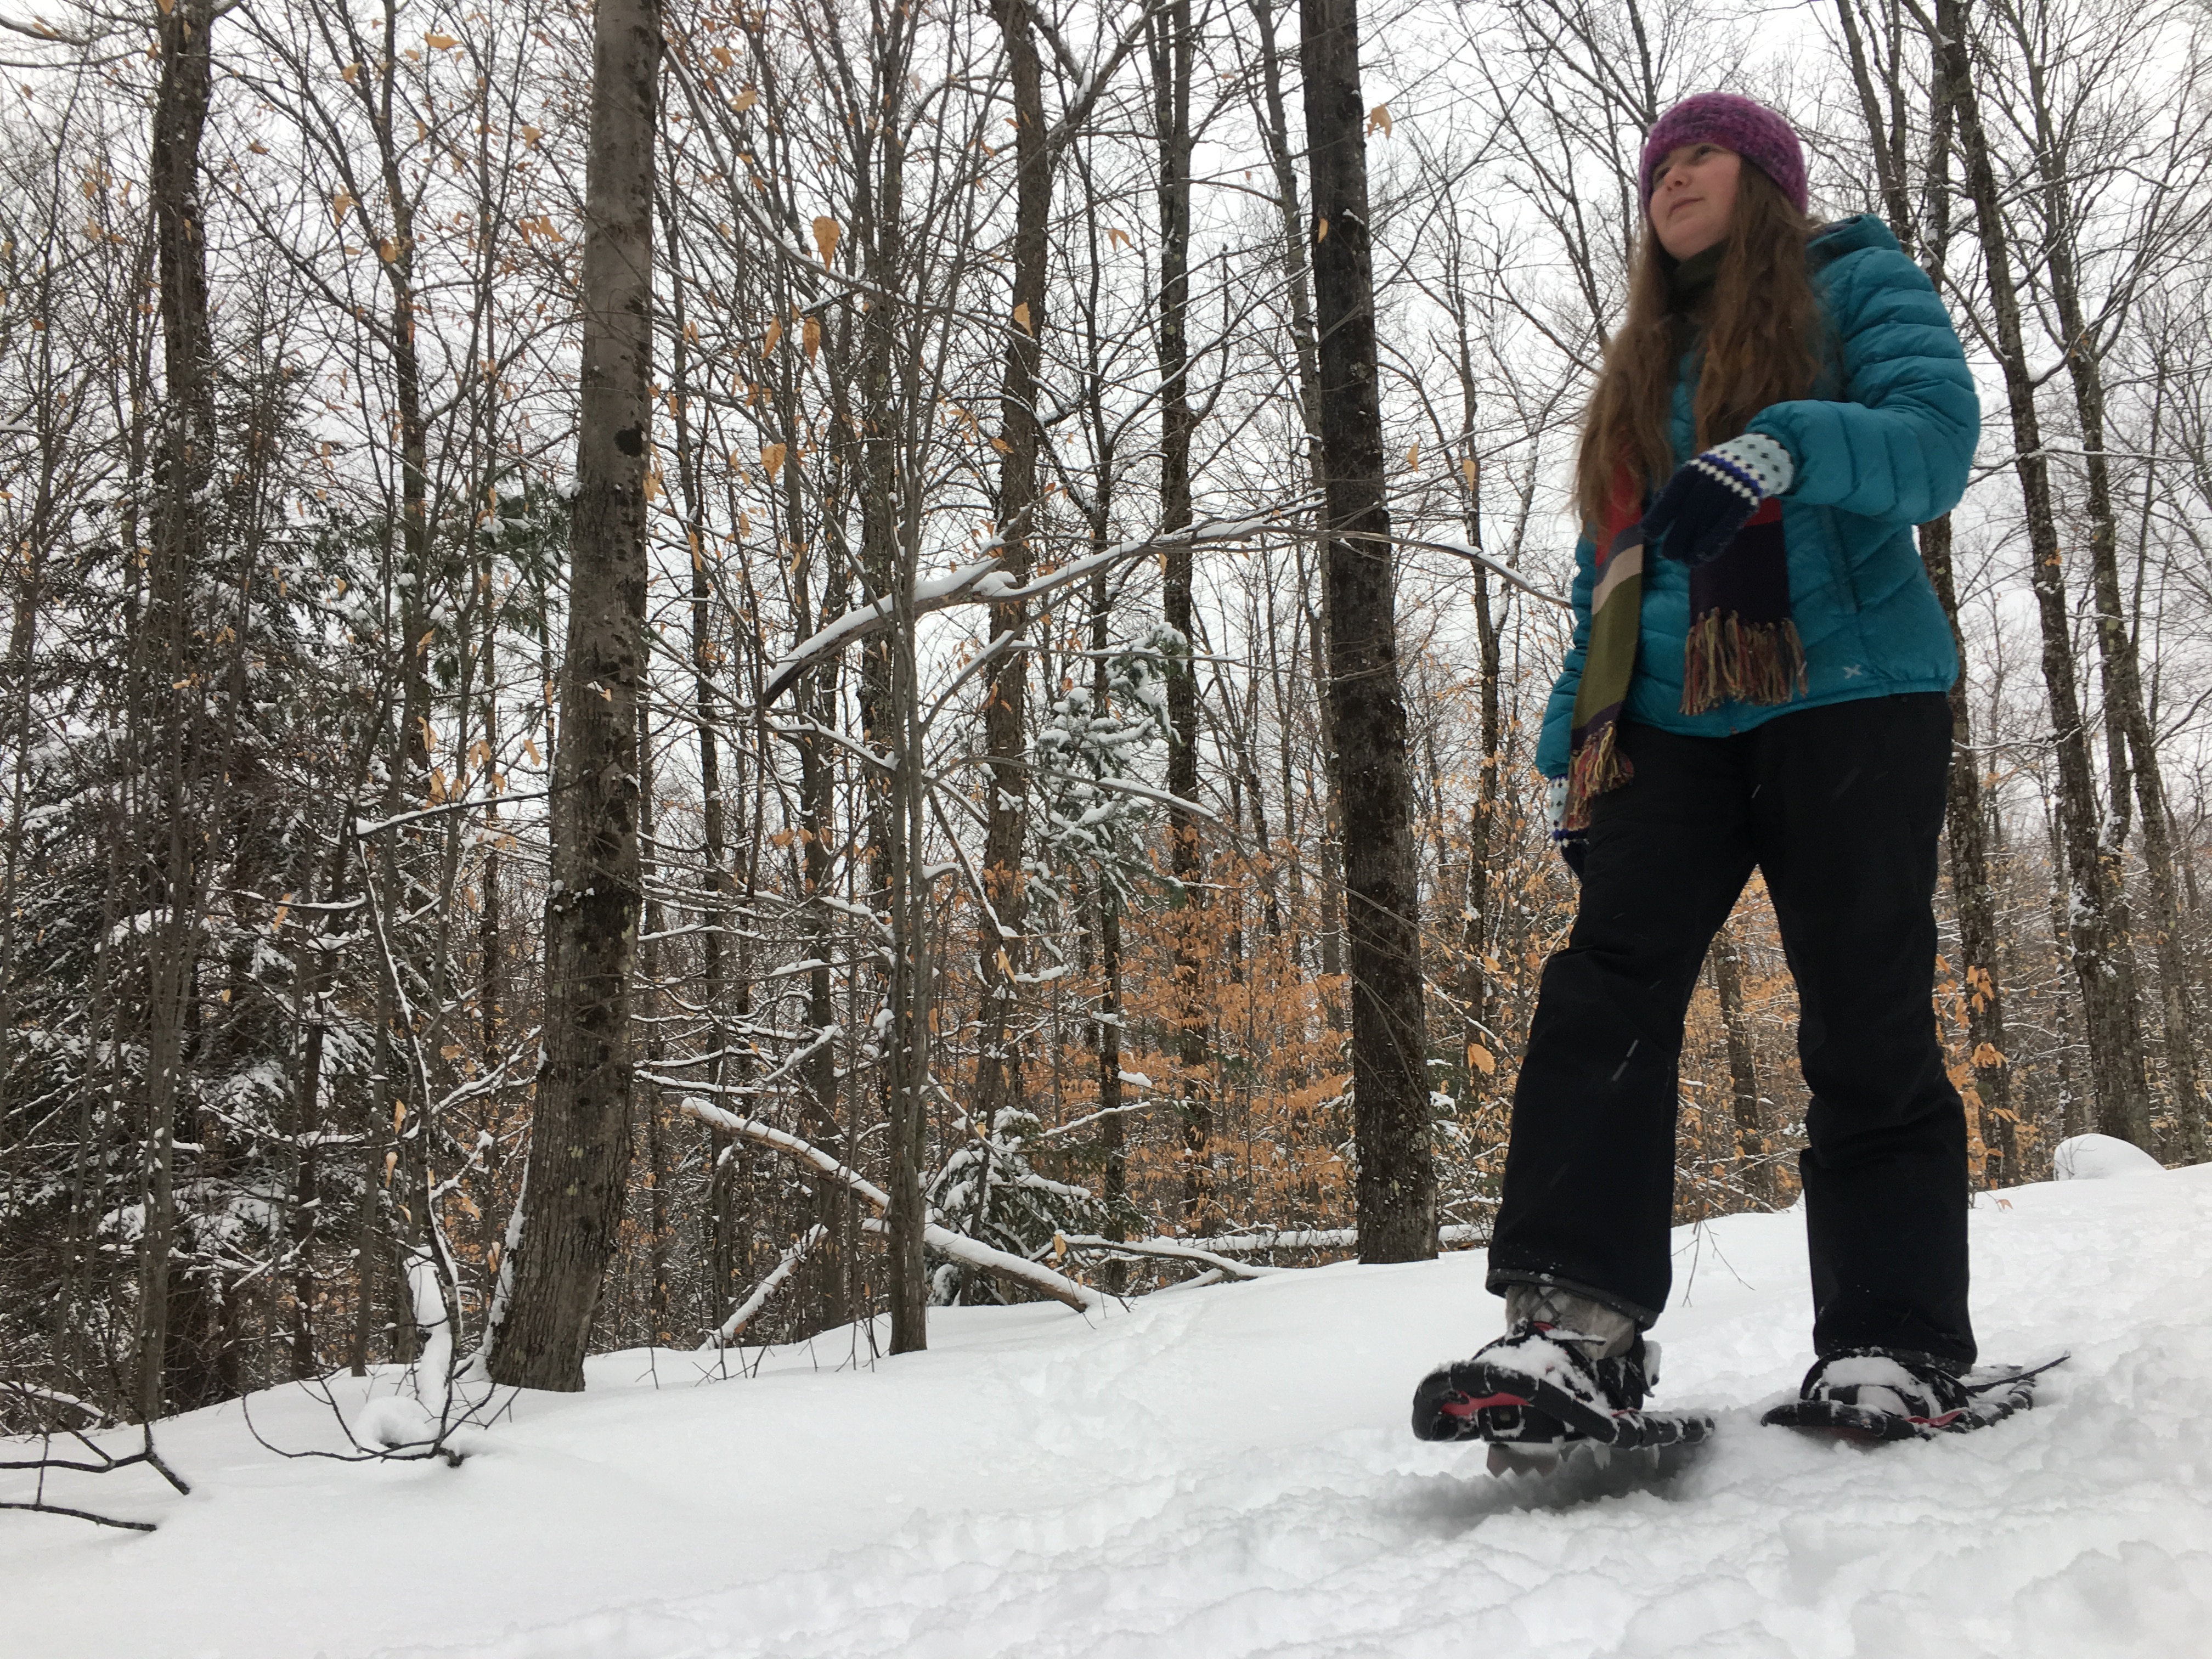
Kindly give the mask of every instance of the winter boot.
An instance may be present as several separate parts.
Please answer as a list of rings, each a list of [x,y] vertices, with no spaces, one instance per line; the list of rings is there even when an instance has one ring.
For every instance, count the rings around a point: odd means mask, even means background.
[[[1824,1356],[1806,1373],[1797,1400],[1772,1408],[1760,1419],[1766,1425],[1817,1430],[1862,1441],[1887,1441],[1966,1431],[1999,1421],[2033,1405],[2037,1378],[2066,1356],[2033,1368],[1999,1366],[1965,1372],[1929,1357],[1866,1346]]]
[[[1646,1443],[1640,1412],[1656,1376],[1657,1345],[1645,1343],[1631,1319],[1597,1303],[1545,1286],[1515,1286],[1508,1296],[1509,1331],[1468,1359],[1438,1367],[1421,1381],[1413,1400],[1413,1426],[1416,1437],[1435,1441],[1479,1439],[1534,1452],[1554,1451],[1569,1443],[1588,1439],[1606,1444]]]

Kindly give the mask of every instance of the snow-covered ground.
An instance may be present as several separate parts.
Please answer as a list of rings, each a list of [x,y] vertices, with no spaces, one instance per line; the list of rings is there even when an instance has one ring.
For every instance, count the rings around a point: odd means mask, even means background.
[[[161,1523],[151,1536],[0,1511],[0,1653],[15,1659],[466,1655],[474,1659],[668,1659],[736,1655],[1145,1659],[1382,1656],[2017,1656],[2212,1654],[2211,1167],[2040,1185],[1980,1200],[1974,1217],[1978,1328],[1985,1359],[2073,1355],[2026,1416],[1961,1438],[1863,1450],[1755,1426],[1757,1405],[1793,1386],[1810,1355],[1800,1218],[1741,1217],[1680,1233],[1661,1404],[1711,1403],[1724,1413],[1717,1440],[1666,1482],[1632,1468],[1497,1480],[1479,1448],[1430,1448],[1409,1437],[1407,1403],[1422,1370],[1492,1335],[1500,1305],[1482,1292],[1480,1253],[1398,1267],[1347,1265],[1155,1296],[1091,1322],[1057,1305],[936,1314],[928,1354],[838,1370],[848,1350],[773,1357],[757,1377],[703,1382],[690,1356],[625,1352],[595,1361],[586,1395],[527,1399],[460,1468],[281,1461],[255,1444],[234,1403],[165,1425],[163,1449],[195,1490],[180,1498],[140,1470],[55,1494]],[[294,1446],[334,1443],[326,1411],[270,1394],[252,1402],[263,1434]]]

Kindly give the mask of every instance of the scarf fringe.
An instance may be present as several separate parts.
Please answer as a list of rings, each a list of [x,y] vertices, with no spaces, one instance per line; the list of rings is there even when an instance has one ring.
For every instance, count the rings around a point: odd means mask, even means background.
[[[1714,610],[1697,619],[1686,637],[1681,712],[1690,714],[1707,713],[1730,701],[1769,705],[1785,703],[1806,694],[1808,684],[1804,651],[1793,620],[1760,623],[1742,622],[1736,614]]]
[[[1566,831],[1582,830],[1589,827],[1590,802],[1594,797],[1630,781],[1633,767],[1617,748],[1617,718],[1607,720],[1598,730],[1589,734],[1581,748],[1574,753],[1569,769],[1567,802],[1560,827]]]

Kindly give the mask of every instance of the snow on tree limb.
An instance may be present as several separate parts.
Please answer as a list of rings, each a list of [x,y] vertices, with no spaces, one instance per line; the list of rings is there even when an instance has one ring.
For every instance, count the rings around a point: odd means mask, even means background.
[[[806,1235],[784,1251],[779,1262],[702,1346],[702,1352],[732,1346],[764,1304],[805,1260],[805,1256],[829,1236],[827,1228],[817,1223]]]
[[[1172,544],[1242,541],[1261,533],[1280,530],[1279,516],[1310,505],[1302,500],[1255,516],[1237,520],[1210,520],[1178,532],[1125,543],[1070,562],[1026,583],[1017,583],[1001,569],[996,551],[952,572],[918,580],[914,586],[913,611],[919,615],[963,604],[1018,602],[1040,597],[1087,578],[1093,571],[1160,550]],[[763,708],[772,703],[822,657],[890,626],[894,619],[895,595],[886,594],[872,604],[848,611],[798,644],[775,664],[761,696]]]
[[[923,1240],[927,1248],[966,1266],[1018,1281],[1079,1311],[1089,1311],[1103,1305],[1104,1298],[1098,1293],[1042,1265],[979,1243],[934,1223],[927,1225]],[[678,1109],[701,1121],[781,1152],[842,1182],[881,1216],[889,1211],[889,1195],[832,1156],[797,1136],[753,1119],[742,1117],[693,1097],[680,1101]],[[885,1231],[886,1223],[870,1218],[860,1223],[863,1230],[875,1234]]]

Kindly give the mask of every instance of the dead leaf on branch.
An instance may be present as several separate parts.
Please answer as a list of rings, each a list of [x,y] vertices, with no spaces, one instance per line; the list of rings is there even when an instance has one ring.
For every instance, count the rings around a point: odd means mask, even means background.
[[[1369,114],[1365,131],[1370,135],[1379,129],[1386,138],[1392,137],[1393,125],[1389,106],[1385,103],[1377,105]]]
[[[835,219],[823,215],[812,220],[812,229],[816,243],[825,267],[832,266],[842,234],[841,228]]]

